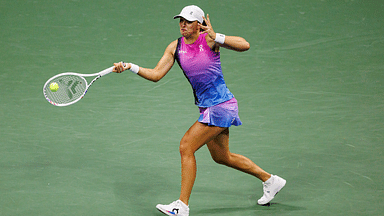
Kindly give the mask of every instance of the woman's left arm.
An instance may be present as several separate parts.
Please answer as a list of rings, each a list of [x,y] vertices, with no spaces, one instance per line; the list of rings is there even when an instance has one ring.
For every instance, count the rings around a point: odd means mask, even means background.
[[[220,46],[229,49],[241,52],[246,51],[250,48],[250,45],[244,38],[236,36],[224,36],[224,39],[222,34],[216,34],[214,31],[210,22],[209,15],[207,15],[207,18],[203,17],[205,22],[208,26],[204,26],[200,24],[200,27],[204,30],[200,33],[208,33],[207,42],[208,44],[213,50],[218,51]],[[215,38],[220,35],[221,39],[221,41],[219,38]]]
[[[233,50],[241,52],[247,51],[250,47],[250,45],[244,38],[236,36],[225,36],[225,40],[223,44],[219,44],[220,47],[222,47]]]

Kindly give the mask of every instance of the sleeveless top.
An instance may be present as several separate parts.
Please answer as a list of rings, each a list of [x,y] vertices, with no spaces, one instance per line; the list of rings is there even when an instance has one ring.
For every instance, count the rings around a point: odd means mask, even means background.
[[[175,58],[177,61],[184,74],[190,83],[192,87],[195,99],[195,104],[199,107],[210,107],[216,105],[234,98],[233,94],[230,92],[225,83],[221,67],[220,56],[220,52],[214,52],[208,45],[205,38],[207,33],[200,35],[198,39],[192,44],[185,44],[183,37],[179,38],[175,54]]]

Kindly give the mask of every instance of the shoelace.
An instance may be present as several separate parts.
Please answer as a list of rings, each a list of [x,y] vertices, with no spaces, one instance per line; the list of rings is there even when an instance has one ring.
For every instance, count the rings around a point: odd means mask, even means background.
[[[170,204],[172,205],[179,206],[179,202],[177,201],[175,201]]]
[[[263,183],[263,190],[264,192],[268,191],[268,187],[272,184],[263,182],[262,185]]]

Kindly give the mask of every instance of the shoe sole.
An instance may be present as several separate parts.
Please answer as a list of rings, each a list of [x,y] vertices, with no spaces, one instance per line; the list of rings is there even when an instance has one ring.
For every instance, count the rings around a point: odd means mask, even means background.
[[[159,208],[156,207],[158,211],[159,211],[165,215],[172,216],[172,214],[169,214],[165,212]],[[175,215],[174,213],[173,215]]]
[[[159,209],[157,210],[165,215],[172,216],[172,215],[166,213]],[[175,215],[175,214],[174,213],[174,215]]]
[[[158,211],[165,215],[169,215],[165,213],[161,210],[159,208],[158,210],[157,208]]]

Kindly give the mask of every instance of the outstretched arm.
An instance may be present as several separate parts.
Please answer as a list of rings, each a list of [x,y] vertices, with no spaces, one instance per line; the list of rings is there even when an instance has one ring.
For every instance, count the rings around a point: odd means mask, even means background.
[[[175,59],[174,53],[175,53],[176,48],[177,44],[177,40],[169,44],[164,53],[164,54],[154,69],[139,67],[138,75],[146,79],[151,81],[156,82],[163,78],[173,66]],[[121,73],[122,72],[131,68],[132,65],[129,63],[124,64],[121,62],[117,63],[114,63],[115,69],[114,67],[113,72]]]
[[[219,43],[215,41],[216,37],[216,33],[214,31],[210,22],[209,15],[207,15],[207,18],[203,17],[204,20],[207,25],[208,26],[204,26],[200,24],[200,28],[204,30],[200,33],[208,33],[207,38],[206,37],[208,45],[209,45],[213,50],[218,51],[220,46],[229,49],[241,52],[246,51],[250,48],[250,45],[244,38],[236,36],[225,36],[225,40],[223,44]]]

